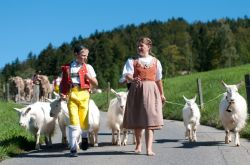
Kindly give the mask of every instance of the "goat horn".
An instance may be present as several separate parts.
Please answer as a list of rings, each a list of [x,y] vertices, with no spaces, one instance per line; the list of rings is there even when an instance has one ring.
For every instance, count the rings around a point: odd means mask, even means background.
[[[222,79],[221,83],[222,83],[224,87],[227,87],[227,85]]]
[[[115,94],[117,94],[117,92],[113,89],[111,87],[110,91]]]

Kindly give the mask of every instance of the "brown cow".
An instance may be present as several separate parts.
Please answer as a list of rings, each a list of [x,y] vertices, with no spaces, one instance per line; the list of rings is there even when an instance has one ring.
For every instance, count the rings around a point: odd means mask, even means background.
[[[24,82],[22,78],[18,76],[14,77],[10,77],[8,81],[9,81],[9,86],[10,96],[12,100],[16,102],[22,100],[24,100]]]
[[[40,91],[39,96],[39,100],[41,101],[45,101],[47,97],[48,98],[49,98],[52,92],[52,90],[51,85],[47,76],[45,75],[37,75],[35,79],[33,79],[33,82],[35,82],[35,84],[39,84],[39,89]]]
[[[34,86],[33,88],[34,85],[32,80],[30,79],[24,79],[24,90],[25,100],[27,101],[31,101],[33,97],[33,90]]]

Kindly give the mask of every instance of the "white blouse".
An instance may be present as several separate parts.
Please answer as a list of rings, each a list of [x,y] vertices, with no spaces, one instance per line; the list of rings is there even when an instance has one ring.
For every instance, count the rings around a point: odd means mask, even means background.
[[[125,80],[126,75],[129,74],[133,75],[134,73],[134,71],[133,58],[129,58],[126,62],[126,63],[123,69],[122,78],[120,80],[121,82],[124,78]],[[140,63],[146,66],[150,66],[152,63],[154,59],[153,57],[149,55],[150,56],[144,57],[139,57],[139,63]],[[162,66],[159,60],[157,60],[157,66],[156,77],[156,81],[158,81],[162,79]]]

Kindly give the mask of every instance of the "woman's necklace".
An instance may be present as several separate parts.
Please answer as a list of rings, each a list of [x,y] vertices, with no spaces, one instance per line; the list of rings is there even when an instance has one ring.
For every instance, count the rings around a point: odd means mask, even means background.
[[[149,68],[153,65],[153,61],[151,57],[150,59],[150,56],[146,56],[148,57],[139,58],[138,62],[144,69],[148,69]]]

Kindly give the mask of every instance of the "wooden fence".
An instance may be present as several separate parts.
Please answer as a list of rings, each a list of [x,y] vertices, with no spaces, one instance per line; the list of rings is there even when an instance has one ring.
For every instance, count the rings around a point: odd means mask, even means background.
[[[34,85],[33,90],[33,96],[31,100],[30,101],[24,100],[23,100],[19,90],[18,89],[18,93],[16,98],[16,102],[19,103],[33,103],[39,100],[39,96],[40,90],[39,85]],[[13,99],[10,99],[15,97],[14,95],[13,97],[10,93],[10,88],[9,83],[5,83],[7,84],[3,84],[3,100],[5,100],[9,102],[9,101]]]
[[[250,74],[246,74],[245,77],[246,94],[247,98],[246,98],[248,109],[248,114],[250,114]],[[204,107],[203,97],[202,90],[202,84],[201,79],[197,79],[197,84],[199,99],[199,104],[201,107],[202,110]]]

